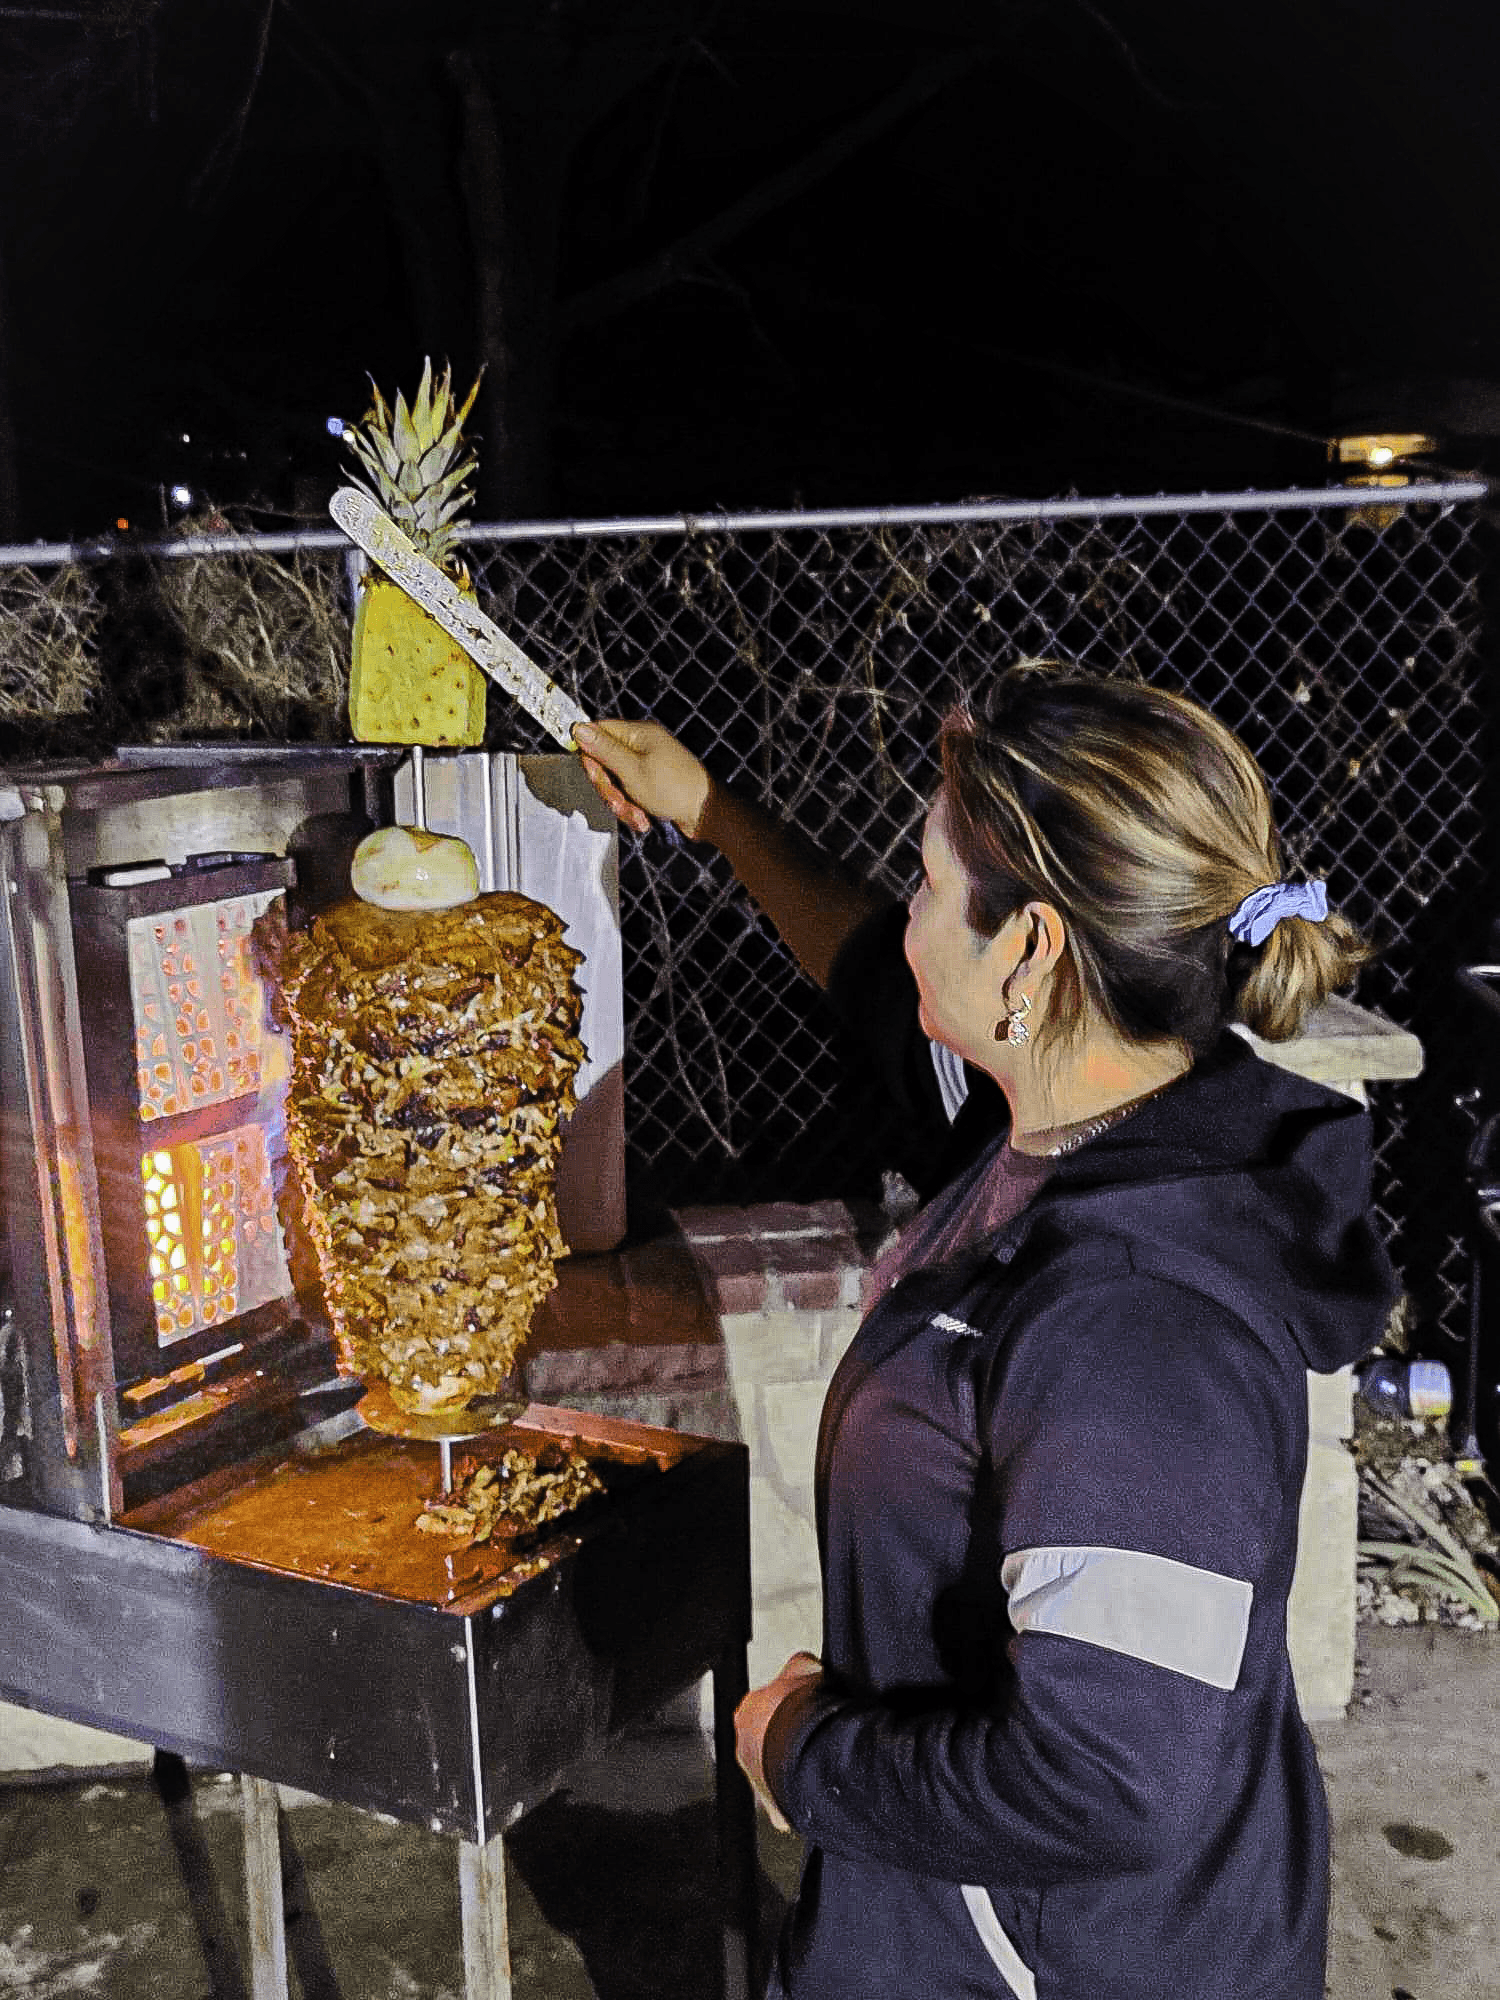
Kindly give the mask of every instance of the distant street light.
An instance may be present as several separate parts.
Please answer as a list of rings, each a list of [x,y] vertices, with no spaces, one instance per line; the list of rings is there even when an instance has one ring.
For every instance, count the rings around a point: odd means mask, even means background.
[[[1352,469],[1343,473],[1343,483],[1348,486],[1398,488],[1411,484],[1409,474],[1399,469],[1406,460],[1432,455],[1438,448],[1437,439],[1417,432],[1389,432],[1336,437],[1328,441],[1327,454],[1330,462]],[[1374,505],[1351,510],[1349,521],[1378,532],[1390,526],[1400,515],[1400,508]]]

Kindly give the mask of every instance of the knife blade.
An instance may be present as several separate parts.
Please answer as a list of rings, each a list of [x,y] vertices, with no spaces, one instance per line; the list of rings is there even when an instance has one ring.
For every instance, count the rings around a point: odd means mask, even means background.
[[[463,596],[451,578],[425,555],[367,493],[348,485],[335,491],[328,508],[339,527],[465,650],[477,665],[568,750],[575,750],[572,727],[589,719],[585,711],[553,681],[493,620]]]

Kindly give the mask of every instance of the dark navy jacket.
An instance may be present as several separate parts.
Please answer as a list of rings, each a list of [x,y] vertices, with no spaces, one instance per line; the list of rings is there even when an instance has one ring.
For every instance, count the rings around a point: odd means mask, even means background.
[[[1029,1208],[987,1245],[899,1283],[863,1324],[830,1387],[818,1451],[817,1496],[825,1601],[824,1683],[778,1709],[766,1738],[767,1779],[810,1852],[771,1988],[799,2000],[997,2000],[1260,2000],[1323,2000],[1328,1853],[1323,1790],[1287,1663],[1286,1616],[1306,1455],[1306,1369],[1335,1369],[1379,1339],[1396,1287],[1370,1220],[1368,1118],[1354,1102],[1266,1064],[1229,1034],[1190,1074],[1057,1167]]]

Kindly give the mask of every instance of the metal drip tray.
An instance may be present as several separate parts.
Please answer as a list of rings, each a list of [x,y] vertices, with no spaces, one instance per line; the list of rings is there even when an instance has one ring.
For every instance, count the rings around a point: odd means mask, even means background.
[[[304,1465],[291,1458],[173,1493],[104,1528],[0,1506],[0,1695],[176,1752],[210,1768],[240,1771],[483,1843],[554,1788],[570,1766],[596,1756],[615,1735],[709,1671],[721,1687],[725,1729],[742,1686],[749,1624],[748,1463],[745,1448],[578,1413],[531,1406],[525,1423],[608,1460],[607,1490],[521,1548],[454,1550],[408,1526],[426,1496],[439,1492],[438,1447],[358,1434]]]

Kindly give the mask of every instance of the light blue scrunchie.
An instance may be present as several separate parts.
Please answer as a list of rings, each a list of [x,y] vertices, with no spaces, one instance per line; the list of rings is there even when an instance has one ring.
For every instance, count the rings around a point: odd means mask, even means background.
[[[1319,924],[1326,919],[1328,912],[1326,884],[1322,880],[1309,882],[1282,882],[1266,886],[1248,895],[1228,919],[1229,933],[1239,942],[1258,948],[1283,918],[1294,915]]]

